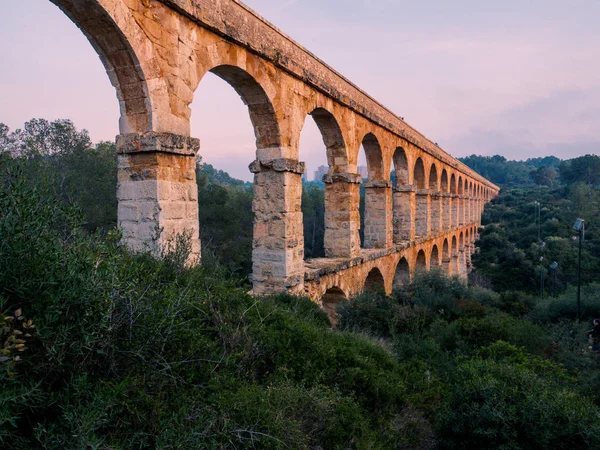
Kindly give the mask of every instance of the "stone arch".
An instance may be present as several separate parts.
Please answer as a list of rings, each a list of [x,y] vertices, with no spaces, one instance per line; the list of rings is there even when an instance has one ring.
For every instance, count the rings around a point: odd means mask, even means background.
[[[414,182],[413,183],[416,189],[426,189],[426,178],[423,160],[419,157],[416,161],[414,167],[413,174],[413,178]]]
[[[309,114],[314,120],[320,132],[327,151],[327,159],[329,167],[329,174],[345,172],[347,169],[348,160],[346,144],[339,123],[333,114],[324,108],[319,107],[315,109]]]
[[[391,181],[384,179],[384,167],[381,147],[377,138],[373,133],[369,133],[362,139],[362,146],[365,152],[369,177],[368,181],[363,184],[365,191],[364,221],[362,246],[365,248],[385,248],[390,244],[394,234],[388,224],[391,220],[389,207],[391,202]]]
[[[436,267],[440,265],[440,257],[438,247],[437,245],[433,245],[431,253],[430,256],[430,260],[429,267],[431,268]]]
[[[276,112],[268,94],[251,71],[257,70],[248,64],[248,71],[238,66],[222,62],[232,59],[226,52],[217,53],[214,58],[219,60],[202,75],[210,72],[223,80],[234,89],[248,109],[250,120],[255,134],[256,159],[249,167],[254,174],[253,197],[254,226],[253,227],[252,272],[253,292],[262,295],[282,290],[291,283],[298,292],[302,289],[301,276],[304,271],[304,244],[303,221],[301,211],[302,185],[301,176],[303,169],[302,165],[296,161],[282,159],[282,135]],[[290,269],[274,275],[273,264],[274,253]],[[296,230],[294,237],[290,239],[289,232],[290,228]],[[274,211],[277,211],[278,218],[274,219]]]
[[[444,168],[442,171],[441,177],[440,188],[442,192],[447,193],[449,192],[449,187],[448,174],[446,169]]]
[[[452,196],[451,201],[450,199],[451,205],[451,228],[455,228],[459,226],[459,199],[455,198],[457,194],[458,190],[457,185],[457,177],[453,171],[450,178],[450,192]]]
[[[414,185],[417,190],[416,197],[415,233],[415,236],[422,237],[426,237],[429,233],[429,192],[423,192],[427,186],[427,180],[423,160],[419,157],[415,163],[413,180],[414,178]]]
[[[224,64],[211,68],[209,71],[225,81],[238,93],[244,103],[248,108],[250,119],[254,129],[256,139],[257,155],[257,160],[267,160],[273,158],[268,149],[281,147],[281,135],[279,123],[272,103],[269,97],[263,88],[255,78],[242,68],[236,66]]]
[[[427,269],[427,259],[424,250],[420,250],[418,253],[416,258],[415,269],[417,272],[424,271]]]
[[[367,276],[364,284],[363,291],[366,292],[385,291],[385,284],[383,276],[380,270],[376,267],[371,269]]]
[[[410,184],[409,175],[409,169],[407,156],[405,150],[401,147],[397,147],[394,153],[393,158],[394,170],[396,181],[395,187],[406,185]]]
[[[457,222],[457,226],[461,226],[465,224],[466,220],[466,202],[465,198],[459,198],[457,201],[457,214],[458,218]],[[461,175],[459,175],[458,180],[458,196],[464,197],[465,193],[464,191],[465,183]]]
[[[457,183],[456,176],[453,172],[451,175],[450,182],[450,193],[453,194],[457,194]]]
[[[462,230],[459,235],[459,249],[463,249],[464,247],[464,234]]]
[[[357,256],[360,252],[359,219],[359,191],[360,175],[348,173],[348,157],[346,143],[338,121],[332,113],[325,108],[319,107],[309,113],[317,125],[326,148],[326,153],[329,169],[323,180],[325,184],[323,249],[325,257],[332,258],[344,257],[349,258]]]
[[[143,56],[137,54],[141,49],[134,48],[132,43],[148,41],[143,32],[137,24],[133,26],[128,19],[130,13],[122,2],[91,0],[76,1],[72,0],[51,0],[84,34],[101,59],[111,83],[115,87],[121,114],[119,125],[122,134],[152,131],[171,131],[189,134],[189,123],[174,130],[165,128],[165,124],[161,124],[155,112],[165,105],[168,109],[167,87],[159,75],[160,71],[155,59],[150,57],[151,46],[145,46]],[[149,89],[148,82],[152,78],[153,90]]]
[[[453,275],[458,275],[460,271],[460,263],[459,258],[458,243],[457,236],[453,234],[452,238],[450,252],[451,250],[450,259],[451,259],[450,264],[450,273]]]
[[[442,198],[438,194],[439,188],[438,171],[435,163],[432,163],[429,172],[429,183],[430,197],[429,201],[430,221],[430,227],[432,232],[437,232],[440,230],[442,218],[442,207],[441,202]]]
[[[330,287],[325,293],[321,299],[323,309],[327,314],[331,323],[335,326],[337,323],[337,315],[336,311],[337,305],[349,299],[343,290],[338,287]]]
[[[451,199],[448,194],[450,189],[447,169],[443,168],[440,180],[440,189],[444,195],[441,200],[442,204],[442,209],[441,213],[442,217],[442,228],[446,230],[452,228],[452,214]]]
[[[393,288],[398,288],[410,283],[410,269],[409,264],[406,258],[402,257],[398,263],[396,267],[395,273],[393,281]]]
[[[445,238],[443,243],[442,250],[442,258],[445,259],[449,259],[450,257],[450,250],[448,238]]]
[[[412,222],[411,192],[403,186],[409,185],[410,179],[408,159],[405,150],[401,147],[397,147],[393,156],[393,161],[396,181],[393,192],[392,205],[393,242],[398,243],[411,238]]]
[[[435,164],[432,164],[430,169],[429,176],[429,189],[432,190],[436,191],[439,189],[438,178],[438,173],[437,168]]]
[[[445,238],[442,247],[442,266],[445,272],[449,275],[451,275],[451,256],[449,242],[447,238]]]
[[[384,179],[384,167],[381,147],[378,139],[373,133],[369,133],[362,139],[362,145],[365,152],[367,163],[367,168],[370,181],[375,180],[380,180]]]

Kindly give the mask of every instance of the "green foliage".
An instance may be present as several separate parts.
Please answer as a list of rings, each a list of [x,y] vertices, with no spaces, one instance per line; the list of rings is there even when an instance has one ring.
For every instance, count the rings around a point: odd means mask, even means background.
[[[490,286],[497,292],[516,291],[535,295],[540,293],[540,279],[543,274],[546,295],[558,295],[570,285],[577,284],[578,248],[577,235],[572,229],[575,218],[580,217],[586,220],[586,234],[582,254],[582,280],[584,284],[595,281],[595,274],[600,273],[600,249],[596,221],[600,207],[600,193],[587,185],[576,183],[564,188],[551,190],[523,188],[503,190],[500,196],[487,205],[482,219],[484,226],[480,231],[480,239],[476,244],[479,249],[472,258],[475,269],[472,279],[483,279],[489,281]],[[539,222],[536,218],[536,200],[541,203]],[[549,265],[556,260],[559,267],[555,270],[550,270]],[[545,243],[545,248],[541,248],[538,241],[538,234]]]
[[[558,184],[558,171],[553,167],[542,166],[535,170],[531,171],[530,175],[536,185],[544,186],[548,187],[552,187]]]
[[[41,179],[45,179],[47,183],[52,186],[54,194],[65,203],[71,205],[77,204],[80,209],[87,231],[94,232],[101,229],[108,231],[116,226],[117,218],[117,203],[116,196],[117,170],[115,145],[107,142],[101,142],[93,146],[86,130],[78,131],[69,120],[60,120],[49,122],[43,119],[33,119],[25,124],[24,128],[9,133],[6,127],[6,139],[0,139],[0,160],[7,164],[16,161],[20,162],[21,178],[32,187]]]
[[[600,157],[596,155],[585,155],[585,156],[566,161],[561,162],[559,169],[561,181],[566,184],[581,182],[588,185],[600,185]]]
[[[556,297],[547,298],[538,302],[529,314],[531,319],[538,322],[554,322],[563,319],[575,319],[577,312],[577,287],[570,287],[566,292]],[[593,283],[582,287],[581,298],[581,318],[589,320],[600,317],[600,284]]]
[[[7,313],[22,309],[37,327],[13,372],[0,371],[0,445],[16,449],[47,448],[334,448],[413,448],[433,433],[428,419],[417,405],[436,404],[437,388],[434,379],[424,383],[426,367],[401,364],[390,352],[364,336],[331,330],[325,314],[312,302],[284,295],[264,300],[252,298],[220,272],[200,267],[185,269],[178,247],[158,261],[147,255],[130,256],[116,244],[118,236],[91,236],[80,229],[81,217],[77,210],[57,199],[50,186],[29,186],[12,166],[3,176],[0,194],[0,308]]]
[[[499,342],[481,350],[477,355],[460,362],[452,378],[453,390],[439,415],[438,428],[440,448],[452,448],[545,449],[594,448],[600,441],[600,417],[598,408],[571,389],[562,385],[560,381],[567,378],[563,371],[552,363],[527,355],[524,351],[505,343]]]
[[[322,183],[303,183],[302,202],[302,208],[304,228],[304,238],[305,258],[317,258],[325,256],[324,250],[325,210],[325,195]]]
[[[228,268],[230,272],[241,279],[245,279],[252,270],[251,262],[253,223],[254,217],[252,211],[252,193],[247,188],[216,184],[199,184],[198,202],[202,206],[199,210],[199,218],[201,225],[201,240],[203,248],[203,258],[209,260],[216,260]]]
[[[180,236],[158,261],[148,255],[131,255],[118,245],[118,232],[110,231],[116,220],[116,169],[114,145],[105,143],[92,146],[85,131],[78,132],[70,122],[34,120],[13,134],[0,123],[0,320],[3,348],[0,357],[0,447],[23,449],[136,448],[328,448],[599,448],[600,361],[587,342],[588,323],[574,323],[574,280],[577,255],[570,226],[575,215],[589,222],[583,250],[583,280],[591,283],[599,270],[600,244],[593,222],[600,209],[600,197],[582,163],[574,160],[560,173],[577,173],[567,187],[551,190],[542,185],[559,160],[548,158],[515,163],[496,158],[482,160],[490,171],[515,168],[504,181],[521,185],[533,170],[541,187],[508,189],[487,208],[471,281],[496,288],[499,293],[433,272],[418,273],[413,282],[387,297],[382,292],[367,293],[339,306],[339,329],[331,329],[327,315],[309,299],[280,295],[264,299],[249,297],[239,283],[250,270],[253,213],[251,186],[205,164],[197,167],[204,260],[210,267],[185,268],[189,241]],[[323,256],[324,191],[321,184],[308,184],[302,193],[307,257]],[[545,274],[547,291],[555,296],[540,303],[536,298],[541,268],[533,201],[542,202],[540,228],[546,243],[545,261],[559,260],[559,270]],[[586,320],[600,315],[600,287],[593,283],[583,289],[583,309]]]
[[[556,170],[561,162],[557,157],[531,158],[525,161],[508,161],[505,157],[498,155],[490,156],[480,156],[472,155],[459,160],[486,178],[499,185],[504,186],[522,186],[531,185],[532,183],[548,185],[548,183],[554,184],[556,177]]]

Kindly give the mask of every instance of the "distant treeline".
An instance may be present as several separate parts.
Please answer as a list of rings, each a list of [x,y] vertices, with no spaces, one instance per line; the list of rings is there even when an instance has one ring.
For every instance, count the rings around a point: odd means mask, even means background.
[[[561,160],[553,156],[542,158],[531,158],[524,161],[520,161],[508,160],[504,157],[499,155],[489,156],[482,156],[473,155],[463,158],[458,159],[481,175],[498,185],[505,186],[521,186],[535,184],[531,174],[543,167],[553,169],[555,174],[560,166]]]

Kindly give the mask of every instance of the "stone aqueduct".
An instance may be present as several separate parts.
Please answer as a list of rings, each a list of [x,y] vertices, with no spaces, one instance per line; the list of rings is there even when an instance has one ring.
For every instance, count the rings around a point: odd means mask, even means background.
[[[199,260],[200,248],[195,160],[201,143],[190,136],[190,107],[195,91],[204,75],[210,71],[232,85],[247,106],[256,137],[256,156],[249,169],[254,173],[254,199],[253,284],[255,294],[267,294],[282,291],[306,293],[326,306],[378,284],[389,292],[394,284],[402,284],[416,269],[442,265],[451,274],[466,275],[483,205],[498,193],[499,188],[444,152],[439,147],[237,0],[51,0],[82,30],[101,58],[121,104],[120,134],[117,138],[118,163],[118,217],[126,245],[135,250],[164,245],[172,236],[184,232],[192,234],[192,257]],[[316,122],[327,150],[329,173],[326,177],[325,258],[304,262],[301,198],[304,163],[300,162],[298,149],[301,130],[309,114]],[[366,152],[369,179],[363,181],[356,171],[360,147]],[[364,242],[361,249],[359,203],[361,182],[365,190]]]

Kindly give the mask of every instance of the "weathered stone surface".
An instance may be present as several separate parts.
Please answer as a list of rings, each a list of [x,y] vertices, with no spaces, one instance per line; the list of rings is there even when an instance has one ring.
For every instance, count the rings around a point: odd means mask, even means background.
[[[369,188],[391,188],[393,183],[389,180],[370,180],[365,182],[364,181],[363,185],[366,189]]]
[[[118,210],[118,221],[123,233],[124,243],[134,251],[148,251],[159,254],[173,244],[178,235],[185,235],[189,238],[191,246],[190,263],[198,263],[200,259],[200,249],[197,187],[195,177],[195,157],[175,153],[149,152],[131,152],[123,151],[118,157],[118,174],[117,197],[119,203]]]
[[[384,287],[387,293],[391,293],[392,287],[404,284],[413,276],[418,266],[417,260],[419,253],[423,252],[425,256],[425,269],[439,265],[450,274],[466,277],[469,269],[467,262],[473,249],[472,243],[466,244],[451,255],[450,248],[453,237],[458,243],[461,233],[464,237],[466,232],[474,233],[474,225],[434,235],[423,240],[410,242],[384,249],[362,249],[359,256],[354,258],[323,258],[307,261],[305,265],[304,293],[315,301],[321,303],[326,301],[327,293],[332,289],[340,289],[347,298],[360,294],[365,287],[365,283],[371,270],[376,269],[382,274]],[[406,263],[405,271],[400,270],[401,262]],[[448,248],[445,255],[441,250]],[[438,254],[437,259],[432,258],[434,254]]]
[[[117,153],[122,154],[149,152],[158,152],[175,154],[193,156],[197,154],[200,148],[200,143],[199,139],[168,133],[147,132],[145,133],[132,133],[118,136],[116,141]]]
[[[253,247],[253,290],[260,295],[283,291],[325,296],[324,304],[330,305],[376,283],[384,283],[387,290],[404,283],[417,266],[422,270],[438,263],[453,273],[465,275],[484,204],[498,194],[498,187],[463,165],[255,13],[236,0],[53,0],[85,33],[101,56],[120,103],[120,135],[117,139],[119,220],[125,244],[135,250],[149,249],[159,254],[178,233],[191,236],[193,260],[199,261],[200,249],[195,159],[201,145],[198,140],[190,137],[190,104],[201,79],[210,71],[229,83],[247,105],[256,138],[256,160],[249,167],[255,175],[253,208],[255,215]],[[300,134],[308,114],[316,121],[326,148],[330,173],[325,176],[325,258],[318,276],[308,277],[313,269],[304,265],[301,203],[303,166],[298,153]],[[356,174],[361,144],[368,159],[368,178],[365,182],[364,250],[360,248],[360,175]],[[396,185],[386,179],[394,169]]]
[[[251,163],[249,167],[250,172],[255,173],[255,174],[265,170],[270,170],[278,172],[289,172],[302,175],[305,171],[305,163],[291,159],[281,158],[280,159],[276,159],[264,161],[257,160]]]
[[[331,184],[339,182],[355,184],[362,184],[362,177],[360,174],[348,173],[336,173],[334,174],[328,174],[324,175],[322,181],[326,184]]]

